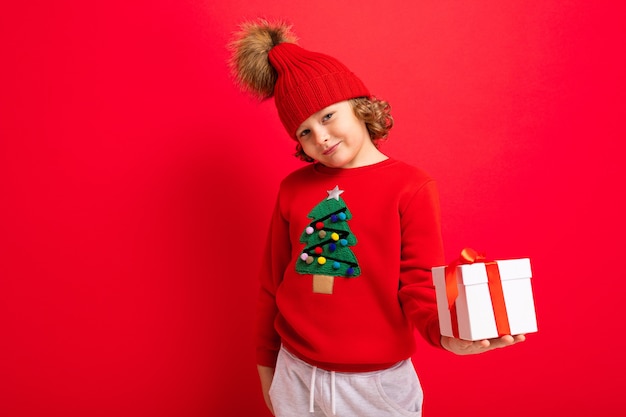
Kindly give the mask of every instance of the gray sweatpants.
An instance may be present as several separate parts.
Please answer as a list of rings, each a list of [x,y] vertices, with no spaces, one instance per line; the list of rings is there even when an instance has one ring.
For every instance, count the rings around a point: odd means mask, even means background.
[[[423,392],[417,375],[410,359],[406,359],[387,369],[373,372],[349,373],[328,371],[309,365],[282,348],[279,354],[274,376],[269,392],[276,417],[299,417],[303,416],[324,417],[332,416],[347,417],[383,417],[402,416],[421,417]]]

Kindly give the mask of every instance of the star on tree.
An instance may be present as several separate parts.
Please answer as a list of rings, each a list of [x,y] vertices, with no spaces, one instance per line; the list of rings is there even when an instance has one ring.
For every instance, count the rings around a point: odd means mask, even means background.
[[[327,200],[328,200],[332,199],[339,200],[339,196],[345,191],[339,189],[338,185],[337,185],[332,189],[334,190],[327,190],[328,196]]]

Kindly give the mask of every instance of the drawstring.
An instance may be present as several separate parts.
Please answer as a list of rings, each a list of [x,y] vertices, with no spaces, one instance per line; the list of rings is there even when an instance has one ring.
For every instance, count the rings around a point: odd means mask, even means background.
[[[335,394],[335,371],[331,371],[331,402],[332,412],[334,416],[336,413]]]
[[[312,370],[311,382],[310,389],[310,406],[309,411],[310,413],[314,413],[314,395],[315,387],[316,373],[317,367],[314,366]]]
[[[314,414],[314,397],[316,377],[317,367],[313,366],[312,369],[310,389],[310,399],[309,397],[310,403],[309,412]],[[331,406],[333,415],[337,414],[336,413],[336,378],[335,371],[331,371]]]

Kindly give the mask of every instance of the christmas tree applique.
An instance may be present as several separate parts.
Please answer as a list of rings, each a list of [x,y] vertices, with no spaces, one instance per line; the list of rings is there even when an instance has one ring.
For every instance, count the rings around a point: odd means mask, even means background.
[[[334,277],[353,278],[359,276],[361,272],[356,258],[350,247],[357,243],[357,239],[352,233],[347,222],[352,218],[351,214],[340,195],[345,191],[336,186],[333,190],[328,190],[328,197],[313,208],[308,215],[312,220],[302,233],[300,240],[305,246],[296,264],[296,271],[301,274],[313,274],[313,292],[327,294],[333,294]]]

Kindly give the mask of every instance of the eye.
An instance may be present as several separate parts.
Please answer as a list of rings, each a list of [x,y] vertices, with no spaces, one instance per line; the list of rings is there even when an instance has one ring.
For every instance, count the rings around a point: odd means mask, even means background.
[[[305,129],[301,131],[298,136],[301,137],[303,137],[309,134],[310,132],[310,130],[309,129]]]
[[[332,118],[332,117],[334,113],[330,113],[326,115],[322,118],[322,121],[327,121]]]

